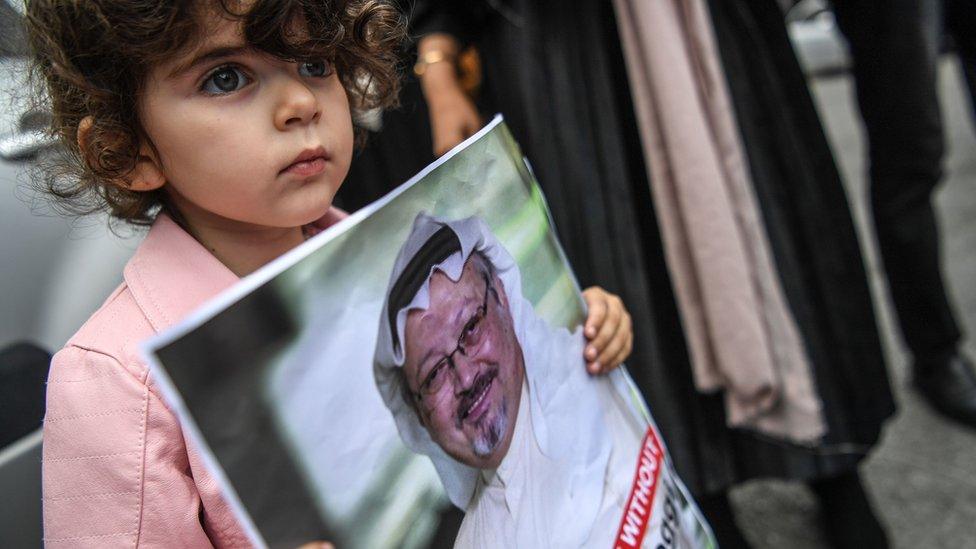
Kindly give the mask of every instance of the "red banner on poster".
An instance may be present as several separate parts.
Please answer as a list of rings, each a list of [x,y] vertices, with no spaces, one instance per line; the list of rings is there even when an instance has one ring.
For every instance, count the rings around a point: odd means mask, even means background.
[[[655,496],[661,471],[664,466],[663,459],[664,455],[659,441],[653,428],[649,427],[643,440],[632,487],[616,538],[615,547],[619,549],[636,549],[640,547],[653,511]]]

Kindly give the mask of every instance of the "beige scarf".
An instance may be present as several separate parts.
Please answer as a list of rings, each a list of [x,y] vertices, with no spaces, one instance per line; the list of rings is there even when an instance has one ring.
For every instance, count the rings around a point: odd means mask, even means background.
[[[748,171],[714,39],[709,15],[703,0],[614,0],[615,8],[656,209],[663,236],[667,260],[690,349],[696,388],[705,393],[724,389],[728,423],[798,443],[815,443],[826,431],[821,402],[815,390],[810,363],[776,273]]]

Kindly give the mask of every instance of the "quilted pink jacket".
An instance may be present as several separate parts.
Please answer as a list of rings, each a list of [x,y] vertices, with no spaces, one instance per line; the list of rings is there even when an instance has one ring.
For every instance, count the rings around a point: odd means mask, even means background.
[[[47,408],[43,431],[43,506],[45,545],[51,547],[238,547],[250,545],[198,453],[188,442],[139,354],[138,343],[174,324],[205,301],[235,283],[239,278],[167,216],[161,214],[124,270],[123,282],[53,359],[47,387]],[[318,230],[346,215],[335,208],[314,226]]]

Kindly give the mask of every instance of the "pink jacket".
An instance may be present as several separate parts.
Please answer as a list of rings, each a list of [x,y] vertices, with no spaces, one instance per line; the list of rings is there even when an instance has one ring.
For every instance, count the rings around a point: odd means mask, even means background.
[[[53,359],[47,387],[47,409],[43,429],[43,502],[45,546],[54,547],[248,547],[248,541],[196,450],[189,445],[175,417],[166,404],[139,353],[138,343],[178,322],[191,311],[240,279],[167,216],[161,214],[124,270],[122,283]],[[335,208],[313,227],[319,230],[346,215]]]

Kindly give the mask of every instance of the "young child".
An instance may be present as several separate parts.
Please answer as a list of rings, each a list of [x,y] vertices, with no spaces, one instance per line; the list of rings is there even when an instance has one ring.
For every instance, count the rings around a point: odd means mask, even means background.
[[[395,61],[403,30],[402,18],[390,5],[379,1],[277,1],[165,2],[32,0],[28,9],[28,28],[34,59],[33,74],[45,88],[54,117],[53,128],[65,147],[67,164],[52,168],[49,189],[71,211],[107,211],[118,220],[152,227],[123,272],[123,283],[54,358],[49,379],[44,436],[43,482],[45,543],[52,547],[160,546],[182,547],[247,545],[246,539],[199,455],[187,441],[138,353],[138,342],[174,324],[201,303],[344,215],[330,205],[348,170],[355,140],[351,111],[393,105],[398,87]],[[593,287],[583,293],[589,305],[586,357],[591,374],[608,370],[630,355],[630,319],[617,297]]]

